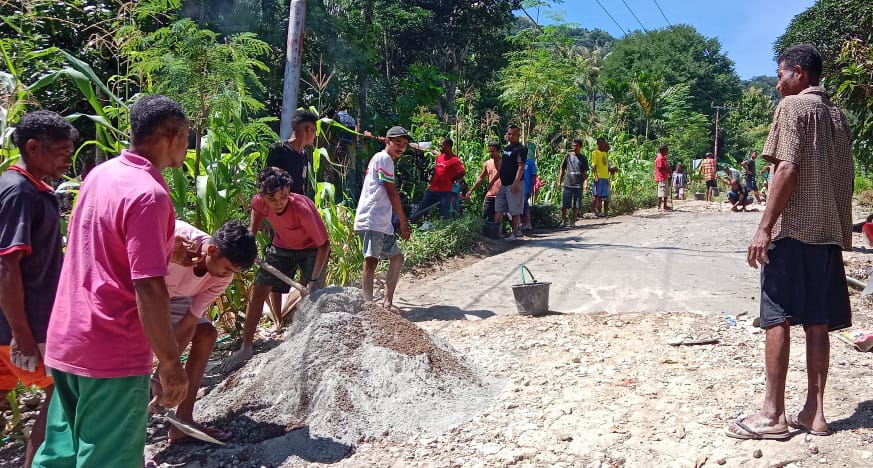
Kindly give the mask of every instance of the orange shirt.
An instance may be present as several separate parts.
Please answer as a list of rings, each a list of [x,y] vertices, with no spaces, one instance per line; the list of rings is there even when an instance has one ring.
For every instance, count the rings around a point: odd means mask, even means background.
[[[487,176],[486,184],[495,181],[490,186],[486,185],[487,190],[486,195],[487,198],[495,198],[501,186],[501,182],[499,176],[499,169],[496,165],[494,159],[489,159],[485,164],[484,168],[486,172],[486,178]]]
[[[714,158],[705,158],[701,163],[701,167],[703,171],[704,175],[706,181],[714,180],[716,177],[716,164]]]

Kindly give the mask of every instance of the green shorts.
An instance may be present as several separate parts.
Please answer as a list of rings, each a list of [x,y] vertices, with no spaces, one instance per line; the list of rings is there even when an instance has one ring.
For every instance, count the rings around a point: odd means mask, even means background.
[[[103,467],[142,468],[148,418],[149,384],[149,375],[114,378],[90,378],[52,370],[55,387],[49,407],[45,440],[37,452],[32,467],[37,468],[74,467]]]
[[[297,281],[305,286],[309,283],[314,271],[315,263],[318,249],[314,248],[299,250],[290,250],[269,245],[265,250],[265,261],[294,280],[298,267],[302,272],[302,277]],[[254,280],[254,285],[264,285],[272,287],[272,292],[287,294],[290,290],[290,286],[262,268],[259,268]]]

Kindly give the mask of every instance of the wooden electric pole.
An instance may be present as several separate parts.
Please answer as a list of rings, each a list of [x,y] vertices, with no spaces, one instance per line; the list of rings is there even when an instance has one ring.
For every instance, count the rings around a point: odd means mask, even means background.
[[[281,113],[279,135],[283,141],[289,139],[292,133],[291,120],[297,107],[299,87],[302,50],[303,45],[306,4],[305,0],[290,0],[289,22],[286,46],[286,59],[284,76],[282,108]]]
[[[720,117],[720,111],[723,110],[728,111],[732,110],[736,110],[738,108],[726,106],[716,106],[711,103],[711,108],[716,109],[715,124],[715,136],[713,152],[715,163],[716,161],[716,170],[717,172],[718,154],[718,133]]]

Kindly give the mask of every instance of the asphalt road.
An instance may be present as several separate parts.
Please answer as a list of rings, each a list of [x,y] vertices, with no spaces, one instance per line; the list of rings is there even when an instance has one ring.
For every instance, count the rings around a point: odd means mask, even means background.
[[[577,222],[577,227],[549,232],[538,232],[517,242],[512,249],[443,275],[413,282],[402,282],[398,288],[399,304],[412,320],[467,318],[473,320],[495,315],[517,313],[511,286],[521,282],[519,265],[525,264],[539,281],[550,282],[550,310],[563,313],[696,312],[719,314],[758,313],[758,273],[745,263],[745,250],[762,213],[730,213],[723,205],[700,202],[677,203],[673,212],[659,213],[654,210],[644,210],[633,215]]]

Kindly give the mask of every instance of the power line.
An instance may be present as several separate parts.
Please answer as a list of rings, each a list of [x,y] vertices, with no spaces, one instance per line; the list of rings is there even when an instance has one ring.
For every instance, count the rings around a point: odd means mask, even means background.
[[[615,24],[622,32],[622,33],[626,35],[627,33],[616,20],[603,5],[600,1],[601,0],[595,0],[596,2],[603,10]]]
[[[663,10],[660,5],[659,6],[658,0],[653,0],[655,4],[665,20],[667,22],[668,26],[672,26],[671,22],[669,20],[666,16]]]
[[[647,33],[648,32],[640,20],[632,9],[626,1],[627,0],[621,0],[636,20],[643,30],[643,31]]]

